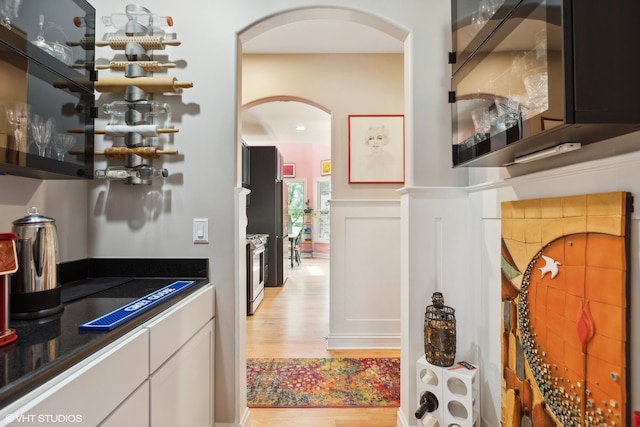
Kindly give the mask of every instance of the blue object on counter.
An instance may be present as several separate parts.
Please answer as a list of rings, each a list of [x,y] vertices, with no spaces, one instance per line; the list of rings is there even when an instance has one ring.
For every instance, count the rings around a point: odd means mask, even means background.
[[[115,310],[89,322],[79,325],[79,330],[104,331],[109,331],[142,313],[172,297],[176,294],[188,288],[196,283],[196,281],[177,281],[173,283],[155,291],[126,305]]]

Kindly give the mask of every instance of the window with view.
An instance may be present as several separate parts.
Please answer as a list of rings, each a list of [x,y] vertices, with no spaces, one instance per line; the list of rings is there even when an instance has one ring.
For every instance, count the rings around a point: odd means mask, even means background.
[[[304,181],[286,181],[288,196],[288,206],[289,224],[291,228],[302,228],[304,218],[305,200]]]

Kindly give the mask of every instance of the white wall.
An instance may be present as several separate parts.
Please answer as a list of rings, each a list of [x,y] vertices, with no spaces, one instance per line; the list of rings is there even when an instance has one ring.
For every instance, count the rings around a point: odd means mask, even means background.
[[[87,212],[90,232],[87,254],[93,257],[201,257],[210,259],[211,280],[217,287],[216,364],[216,426],[234,426],[246,423],[244,376],[244,331],[242,283],[244,262],[239,250],[244,225],[236,188],[239,182],[237,119],[240,106],[239,77],[238,34],[255,23],[280,13],[314,6],[346,8],[370,13],[375,19],[362,19],[362,15],[346,10],[338,15],[344,19],[360,19],[366,23],[385,21],[394,33],[406,35],[404,112],[407,117],[407,156],[419,163],[419,168],[408,162],[407,182],[438,185],[458,185],[466,183],[466,172],[450,170],[449,127],[439,125],[449,121],[449,109],[439,101],[446,99],[448,67],[445,60],[449,42],[449,3],[427,3],[420,0],[404,0],[399,8],[397,3],[384,0],[286,0],[271,3],[257,0],[199,2],[187,0],[179,4],[168,0],[155,0],[149,7],[161,15],[172,14],[181,45],[157,54],[185,65],[167,73],[181,80],[193,81],[194,87],[175,97],[174,122],[181,132],[165,142],[165,147],[179,149],[181,157],[163,162],[171,177],[162,185],[131,187],[117,183],[92,182],[90,188]],[[196,217],[209,218],[210,245],[194,245],[191,241],[192,219]],[[95,0],[98,15],[123,11],[128,1],[114,0],[107,3]],[[109,58],[113,53],[106,47],[97,50],[98,58]],[[343,116],[341,122],[337,132],[346,132],[346,122]],[[98,98],[101,103],[112,98],[101,94]],[[101,35],[105,29],[99,25],[97,33]],[[97,149],[104,146],[98,137]]]
[[[398,199],[396,191],[402,185],[368,185],[348,183],[348,114],[404,114],[404,63],[402,54],[339,54],[289,55],[244,55],[242,65],[243,105],[265,98],[276,96],[294,96],[310,100],[330,110],[332,122],[331,158],[332,162],[332,199]],[[345,90],[350,94],[345,96]]]
[[[327,344],[329,348],[362,348],[399,347],[400,326],[399,317],[400,306],[399,255],[399,184],[348,184],[349,142],[347,128],[348,114],[404,114],[404,63],[402,54],[340,54],[290,55],[244,55],[242,64],[243,104],[274,96],[285,96],[305,98],[330,110],[332,117],[331,159],[332,163],[331,237],[330,326]],[[347,87],[350,96],[344,96]]]
[[[331,229],[332,249],[330,255],[330,321],[327,347],[331,349],[380,348],[400,348],[400,205],[398,200],[337,200],[331,202]]]
[[[0,232],[11,231],[12,222],[27,215],[29,207],[37,207],[40,214],[55,219],[59,243],[59,257],[62,262],[77,260],[86,258],[87,250],[88,217],[87,212],[87,194],[88,182],[84,180],[60,180],[44,181],[37,179],[5,175],[0,175]]]
[[[492,268],[476,270],[481,279],[479,281],[483,293],[491,296],[491,311],[481,316],[485,317],[484,323],[490,324],[491,328],[478,336],[483,344],[482,364],[484,369],[485,391],[492,399],[484,404],[483,417],[488,426],[498,420],[493,417],[495,411],[499,415],[499,400],[500,380],[499,325],[500,308],[496,305],[499,300],[499,276],[500,254],[499,250],[500,230],[500,205],[502,201],[617,191],[628,191],[637,198],[640,191],[640,152],[594,161],[506,180],[489,185],[473,193],[471,199],[475,210],[481,212],[483,236],[477,248],[482,252],[482,258]],[[640,258],[638,248],[639,235],[638,214],[633,213],[631,223],[631,263],[628,267],[631,273],[631,295],[627,305],[630,315],[629,335],[631,351],[628,361],[631,377],[631,398],[628,402],[630,410],[638,410],[640,406],[640,342],[637,338],[640,327],[640,317],[638,313],[640,305]],[[638,133],[625,138],[639,138]]]
[[[472,272],[478,262],[473,249],[477,234],[469,207],[468,195],[465,188],[444,187],[409,187],[402,190],[401,205],[401,317],[401,394],[402,398],[399,425],[415,425],[417,421],[413,414],[417,408],[419,397],[415,380],[416,376],[415,363],[424,353],[424,320],[425,308],[432,303],[432,292],[442,292],[445,299],[445,304],[456,310],[457,344],[456,360],[465,360],[475,363],[480,350],[476,328],[483,327],[477,322],[484,319],[478,314],[481,307],[475,304],[485,297]]]
[[[403,370],[412,372],[408,379],[403,372],[402,394],[416,396],[414,362],[424,353],[422,325],[425,307],[429,305],[432,291],[444,292],[445,303],[455,309],[458,333],[456,360],[467,360],[480,366],[481,383],[482,425],[492,427],[501,424],[500,390],[502,377],[500,323],[501,310],[500,205],[503,201],[617,191],[627,191],[637,197],[640,191],[640,151],[513,178],[503,178],[509,172],[492,169],[469,169],[476,184],[465,188],[416,187],[403,189],[402,206],[402,244],[403,280],[401,307]],[[631,352],[629,358],[631,393],[628,403],[630,411],[640,408],[640,342],[637,338],[640,327],[640,293],[639,216],[634,212],[631,222],[631,276],[629,308],[630,317],[629,334]],[[402,402],[403,415],[412,414],[415,409],[413,398]],[[399,425],[413,425],[418,421],[411,415]],[[631,139],[640,137],[634,133],[623,138]]]
[[[431,292],[441,285],[448,303],[462,315],[459,322],[460,357],[479,358],[483,372],[483,425],[499,426],[499,346],[495,288],[499,282],[498,209],[499,201],[616,190],[639,191],[638,155],[631,153],[612,165],[606,159],[589,165],[587,169],[553,172],[502,181],[503,171],[450,169],[450,115],[446,97],[449,86],[449,2],[366,0],[282,0],[278,2],[255,0],[199,2],[187,0],[179,4],[168,0],[155,0],[149,6],[161,14],[172,14],[182,46],[169,48],[161,54],[186,65],[168,73],[195,85],[177,97],[174,118],[180,132],[165,145],[179,150],[182,156],[164,163],[171,175],[163,185],[131,187],[118,183],[66,181],[48,182],[0,175],[0,226],[9,230],[11,221],[25,215],[28,205],[39,205],[43,213],[58,220],[63,261],[89,257],[202,257],[210,260],[211,281],[217,285],[216,364],[216,426],[237,426],[246,423],[246,401],[243,377],[244,338],[241,245],[243,227],[242,196],[239,191],[237,113],[241,105],[238,87],[238,33],[261,19],[296,8],[315,6],[335,6],[358,9],[381,17],[406,31],[404,112],[407,117],[407,190],[401,198],[401,259],[402,403],[400,419],[411,423],[417,397],[412,385],[415,361],[421,354],[424,307],[429,304]],[[635,215],[632,228],[632,334],[637,337],[639,297],[638,223]],[[210,245],[194,245],[191,241],[192,218],[210,218]],[[128,0],[93,1],[99,15],[123,11]],[[633,409],[640,408],[640,369],[633,365]],[[471,198],[465,202],[459,187],[466,188],[468,171],[472,177]],[[639,342],[633,340],[631,361],[640,360]],[[459,257],[471,260],[469,270],[460,268]],[[97,58],[113,55],[107,48],[99,48]]]

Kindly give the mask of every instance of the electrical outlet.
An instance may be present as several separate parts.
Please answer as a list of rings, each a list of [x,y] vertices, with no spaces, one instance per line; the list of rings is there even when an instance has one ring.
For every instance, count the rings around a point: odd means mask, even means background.
[[[208,219],[204,218],[194,218],[193,223],[193,242],[197,244],[207,243],[209,242],[208,237]]]

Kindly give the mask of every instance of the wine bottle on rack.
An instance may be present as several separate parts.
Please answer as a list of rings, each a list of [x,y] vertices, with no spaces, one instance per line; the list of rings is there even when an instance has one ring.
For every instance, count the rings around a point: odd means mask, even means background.
[[[137,11],[132,11],[128,9],[126,13],[115,13],[106,16],[102,16],[102,21],[106,26],[110,26],[125,34],[136,35],[151,35],[162,36],[169,33],[169,28],[173,26],[173,20],[171,16],[160,16],[151,12],[145,8],[141,8]]]
[[[95,17],[92,13],[91,15],[86,15],[82,17],[80,16],[74,16],[72,20],[73,20],[74,25],[78,28],[86,28],[95,29]]]
[[[170,104],[151,101],[147,100],[134,102],[120,101],[114,101],[108,104],[104,104],[102,109],[105,114],[117,116],[123,116],[130,110],[135,110],[143,113],[152,115],[169,114],[171,110]]]
[[[135,166],[137,167],[114,166],[104,169],[95,171],[95,178],[111,180],[121,180],[131,178],[137,178],[143,180],[149,180],[153,178],[160,177],[164,178],[168,177],[168,173],[167,169],[154,169],[153,167],[145,165]]]
[[[127,23],[131,21],[135,21],[148,28],[164,28],[173,26],[173,20],[171,16],[159,16],[148,11],[146,12],[120,13],[116,13],[106,16],[101,17],[103,24],[122,30],[126,27]]]
[[[428,413],[435,411],[439,405],[437,397],[430,391],[426,391],[422,393],[420,400],[420,407],[416,410],[415,414],[416,418],[421,419]]]

